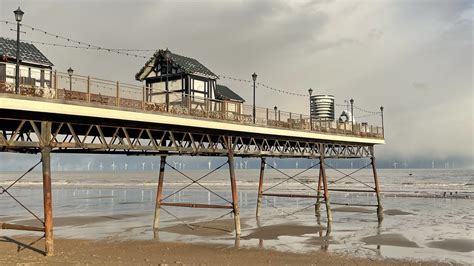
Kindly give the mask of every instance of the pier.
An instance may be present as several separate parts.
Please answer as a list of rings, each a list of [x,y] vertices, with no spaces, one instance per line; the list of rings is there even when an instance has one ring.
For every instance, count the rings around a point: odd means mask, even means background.
[[[376,168],[375,145],[384,144],[383,111],[381,117],[382,126],[370,125],[348,121],[314,119],[306,115],[269,108],[256,107],[234,102],[189,94],[184,90],[175,91],[165,90],[158,93],[163,101],[152,100],[152,96],[157,94],[150,85],[140,86],[51,71],[51,86],[43,88],[22,84],[16,94],[14,83],[0,82],[0,151],[7,152],[40,154],[43,174],[44,218],[30,212],[44,226],[34,227],[0,222],[0,228],[45,232],[45,255],[54,254],[53,229],[53,214],[51,181],[54,177],[51,172],[50,153],[117,154],[140,156],[161,156],[160,167],[157,176],[157,195],[153,228],[159,230],[161,207],[214,208],[230,209],[234,216],[236,237],[241,234],[237,184],[238,176],[234,161],[235,157],[261,158],[260,175],[255,177],[259,181],[256,216],[262,216],[262,199],[267,196],[276,197],[297,197],[314,199],[315,215],[320,215],[321,204],[325,206],[328,222],[332,220],[330,193],[332,189],[326,174],[326,159],[366,158],[373,171],[373,185],[365,184],[367,188],[364,192],[374,192],[376,197],[372,206],[377,208],[378,219],[382,220],[382,206]],[[170,170],[178,171],[192,182],[213,193],[210,189],[198,184],[203,177],[195,180],[166,162],[169,156],[212,156],[227,157],[227,162],[216,169],[227,165],[229,169],[229,187],[233,198],[225,199],[226,205],[205,204],[197,202],[176,203],[165,201],[169,195],[163,195],[163,189],[166,185],[166,165]],[[319,169],[318,186],[313,188],[315,195],[281,194],[268,192],[271,188],[264,190],[266,168],[275,166],[266,164],[266,157],[289,158],[305,158],[316,161],[311,168]],[[13,197],[21,207],[28,209],[7,191],[19,181],[21,177],[8,187],[0,187],[0,194]],[[276,168],[290,180],[297,180],[298,176],[291,176]],[[361,189],[347,190],[343,192],[360,192]],[[349,178],[356,171],[344,175]]]

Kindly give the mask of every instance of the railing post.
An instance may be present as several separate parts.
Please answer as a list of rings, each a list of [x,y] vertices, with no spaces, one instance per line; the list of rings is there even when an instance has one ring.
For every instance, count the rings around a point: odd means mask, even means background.
[[[278,121],[281,122],[281,114],[279,109],[278,112]]]
[[[117,81],[116,84],[116,106],[119,106],[120,104],[120,100],[119,96],[120,98],[119,91],[119,81]]]
[[[91,99],[90,94],[90,76],[88,76],[87,79],[87,102],[90,102],[90,97]]]

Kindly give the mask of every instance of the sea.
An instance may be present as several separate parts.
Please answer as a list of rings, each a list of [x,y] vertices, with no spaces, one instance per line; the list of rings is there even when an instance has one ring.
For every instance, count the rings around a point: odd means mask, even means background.
[[[376,208],[363,205],[376,205],[376,195],[372,192],[359,192],[329,191],[333,222],[328,224],[324,203],[318,216],[315,211],[315,198],[288,198],[265,196],[260,217],[255,216],[259,175],[259,169],[237,169],[236,174],[239,206],[242,223],[242,236],[236,239],[233,232],[233,212],[228,209],[197,209],[162,206],[159,231],[153,230],[158,171],[57,171],[52,173],[55,237],[79,239],[148,239],[156,241],[178,241],[202,244],[212,243],[230,247],[272,249],[286,252],[307,253],[318,251],[373,258],[393,258],[414,261],[438,261],[451,263],[474,264],[474,169],[378,169],[378,173],[384,214],[382,222],[377,219]],[[167,166],[164,181],[164,202],[187,202],[209,204],[228,204],[232,200],[228,169],[223,168],[208,174],[210,170],[200,170],[172,169]],[[18,201],[40,218],[43,216],[41,171],[32,171],[5,192],[0,194],[0,222],[30,225],[38,224],[35,217],[21,206]],[[264,178],[264,189],[266,193],[316,195],[318,169],[273,169],[266,167]],[[329,188],[344,190],[352,189],[365,190],[375,187],[372,169],[327,169]],[[6,188],[21,176],[23,172],[1,172],[0,177],[0,186]],[[0,230],[0,236],[9,237],[28,234],[41,235],[37,233],[26,233],[22,231]]]

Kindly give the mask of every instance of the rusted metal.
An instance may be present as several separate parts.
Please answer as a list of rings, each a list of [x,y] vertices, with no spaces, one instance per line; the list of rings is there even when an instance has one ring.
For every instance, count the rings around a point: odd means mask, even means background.
[[[320,160],[320,169],[322,177],[324,193],[324,197],[326,208],[328,222],[332,222],[332,213],[330,205],[329,193],[328,188],[328,184],[327,177],[325,169],[324,156],[322,152],[319,158]],[[324,144],[321,144],[321,150],[324,150],[325,148]]]
[[[43,175],[43,187],[44,221],[45,242],[45,246],[46,256],[52,256],[54,253],[53,230],[53,218],[52,201],[51,178],[51,160],[50,156],[51,148],[48,146],[50,141],[51,135],[51,123],[47,122],[41,122],[41,129],[42,141],[45,146],[41,148],[42,169]]]
[[[317,195],[315,209],[315,215],[319,217],[320,215],[320,203],[321,197],[322,179],[322,172],[320,168],[318,178],[317,192]]]
[[[264,193],[261,195],[266,196],[280,197],[295,198],[316,198],[319,196],[313,195],[295,194],[287,194],[269,193]]]
[[[241,235],[240,212],[238,204],[238,197],[236,180],[235,173],[235,165],[233,151],[233,144],[232,137],[228,136],[230,137],[227,137],[227,144],[228,154],[227,152],[229,169],[231,187],[232,193],[232,204],[234,213],[235,231],[236,236],[240,236]]]
[[[33,231],[44,232],[45,230],[46,229],[42,227],[30,226],[20,225],[16,224],[4,223],[0,223],[0,227],[1,229],[16,230]]]
[[[53,152],[68,153],[87,153],[141,155],[154,155],[166,153],[173,155],[190,155],[221,156],[227,152],[223,135],[215,132],[211,133],[195,132],[191,129],[187,128],[169,130],[160,128],[149,127],[145,125],[135,126],[126,126],[114,124],[109,124],[105,121],[98,123],[82,124],[74,122],[57,122],[51,121],[54,134],[50,145],[54,148]],[[233,146],[234,156],[247,157],[274,157],[297,158],[314,158],[319,157],[321,141],[308,140],[295,140],[290,137],[246,136],[242,135],[233,137],[238,144]],[[0,131],[0,140],[4,139],[7,141],[0,141],[0,149],[24,152],[39,152],[41,144],[37,141],[41,138],[35,125],[42,121],[27,119],[1,119],[2,131]],[[325,158],[357,158],[370,157],[370,144],[334,143],[326,143]],[[127,141],[123,141],[122,136],[123,131],[128,133]],[[93,131],[89,130],[91,125],[95,127]],[[174,136],[188,136],[183,139]]]
[[[378,177],[375,163],[375,159],[373,147],[372,146],[371,153],[372,153],[371,162],[373,172],[375,187],[375,191],[377,199],[377,216],[380,223],[383,219],[383,209],[381,201],[380,190]]]
[[[196,208],[207,208],[226,209],[233,209],[233,206],[227,205],[206,204],[192,203],[178,202],[180,203],[165,202],[161,202],[160,205],[163,206],[183,207]]]
[[[262,157],[261,160],[260,172],[259,181],[258,194],[257,201],[256,216],[259,217],[261,213],[262,202],[263,184],[264,173],[266,162],[266,158]],[[267,110],[268,112],[268,109]]]
[[[156,197],[155,214],[153,228],[156,229],[160,228],[159,227],[160,217],[160,211],[161,205],[166,205],[161,201],[162,197],[163,189],[164,177],[166,162],[166,156],[161,156],[159,178],[157,186],[157,193]]]
[[[332,205],[349,206],[367,207],[376,207],[379,205],[370,204],[366,204],[350,203],[337,203],[331,202]]]
[[[355,189],[338,189],[334,188],[332,189],[328,189],[329,191],[346,192],[353,192],[368,193],[372,193],[377,191],[373,190],[369,190]]]

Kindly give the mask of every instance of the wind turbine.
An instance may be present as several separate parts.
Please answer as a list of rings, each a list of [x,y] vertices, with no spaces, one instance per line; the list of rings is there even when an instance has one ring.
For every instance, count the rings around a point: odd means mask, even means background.
[[[246,160],[244,161],[245,167],[246,170],[248,167],[248,161]]]
[[[212,163],[210,159],[208,162],[208,167],[209,171],[211,169],[211,165]]]
[[[296,169],[298,169],[298,161],[296,161],[295,166]]]
[[[112,166],[111,164],[112,168],[112,171],[115,171],[115,162],[113,162]]]
[[[103,169],[103,163],[101,161],[100,166],[100,171],[104,170]]]
[[[126,162],[124,166],[125,171],[129,170],[128,169],[128,164]]]
[[[145,171],[145,164],[147,163],[143,162],[142,163],[142,171]]]
[[[87,171],[90,171],[91,162],[88,162],[87,165]]]
[[[394,161],[393,165],[396,170],[397,168],[398,163]]]

